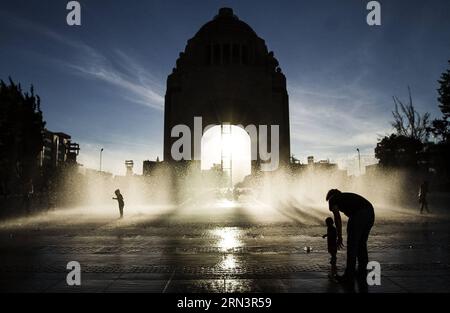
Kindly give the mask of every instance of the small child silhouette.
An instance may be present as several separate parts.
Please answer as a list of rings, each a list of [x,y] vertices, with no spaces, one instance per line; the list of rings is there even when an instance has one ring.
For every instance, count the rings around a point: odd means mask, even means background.
[[[327,227],[327,234],[323,235],[322,238],[327,238],[327,244],[328,252],[330,253],[331,257],[330,261],[331,267],[330,278],[334,278],[337,274],[337,268],[336,264],[337,260],[337,232],[335,226],[334,228],[334,223],[333,218],[329,217],[325,220]]]
[[[429,214],[430,212],[428,208],[427,196],[429,191],[428,190],[428,182],[426,181],[424,181],[420,186],[418,197],[419,203],[421,207],[420,208],[420,213],[423,214],[424,208]]]
[[[114,197],[111,199],[115,200],[119,201],[118,202],[120,214],[120,218],[124,218],[123,217],[124,199],[118,188],[115,192],[116,197],[114,199]]]

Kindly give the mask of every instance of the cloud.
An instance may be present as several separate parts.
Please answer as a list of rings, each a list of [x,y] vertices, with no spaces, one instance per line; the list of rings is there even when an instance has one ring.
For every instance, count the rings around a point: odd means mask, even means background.
[[[151,85],[147,84],[145,78],[137,71],[135,76],[131,76],[119,71],[113,67],[109,66],[104,63],[92,63],[90,64],[65,64],[70,68],[83,75],[108,83],[121,89],[127,93],[123,97],[128,100],[140,104],[159,110],[163,110],[164,104],[164,98],[160,95],[159,91],[154,89]]]
[[[109,84],[120,89],[122,97],[126,100],[158,110],[162,111],[164,107],[163,87],[145,68],[136,61],[136,59],[119,50],[114,51],[111,55],[107,56],[96,49],[81,41],[72,39],[67,36],[63,36],[51,29],[40,24],[14,16],[6,12],[0,11],[0,17],[8,21],[10,25],[28,32],[31,31],[71,48],[74,52],[72,58],[67,56],[63,59],[54,58],[50,61],[59,65],[72,70],[75,74],[79,74],[89,78],[98,80]]]
[[[329,158],[335,160],[340,160],[352,157],[358,147],[364,154],[373,155],[378,139],[392,131],[389,121],[390,111],[385,109],[389,104],[380,105],[375,99],[383,99],[382,96],[362,86],[360,78],[355,78],[354,82],[341,85],[337,83],[332,86],[323,86],[317,87],[308,85],[299,87],[300,84],[291,84],[289,88],[290,98],[291,144],[296,149],[292,149],[294,153],[301,154],[303,158],[307,155],[314,155],[319,158]]]
[[[125,92],[122,96],[127,100],[162,111],[164,107],[164,98],[161,94],[162,87],[158,84],[156,79],[146,70],[144,66],[140,65],[132,58],[122,51],[115,51],[109,59],[92,48],[82,44],[79,49],[87,53],[80,61],[70,62],[64,62],[63,64],[77,73],[96,80],[102,81],[119,88]]]

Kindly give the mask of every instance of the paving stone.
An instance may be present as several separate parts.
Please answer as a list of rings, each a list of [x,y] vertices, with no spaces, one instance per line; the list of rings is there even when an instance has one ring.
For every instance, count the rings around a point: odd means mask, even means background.
[[[324,226],[300,226],[291,222],[258,223],[254,222],[237,223],[234,218],[224,216],[217,220],[195,221],[196,217],[177,216],[161,217],[159,222],[155,222],[156,215],[132,216],[120,223],[114,218],[67,214],[62,220],[55,212],[44,219],[22,220],[20,224],[14,222],[0,223],[0,292],[245,292],[350,292],[328,278],[329,256],[326,250],[326,241],[321,238]],[[375,225],[369,241],[369,259],[380,262],[382,273],[382,286],[370,286],[368,292],[450,292],[450,219],[427,217],[427,222],[422,222],[418,217],[409,215],[401,220],[381,221]],[[76,287],[67,286],[65,279],[68,272],[66,266],[69,261],[78,261],[81,265],[83,285]],[[345,265],[345,251],[339,251],[338,256],[338,268],[343,271]],[[312,247],[312,253],[305,253],[304,246]]]

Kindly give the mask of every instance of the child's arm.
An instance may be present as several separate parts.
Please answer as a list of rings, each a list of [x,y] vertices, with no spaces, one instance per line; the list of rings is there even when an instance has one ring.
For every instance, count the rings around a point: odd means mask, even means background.
[[[112,199],[114,200],[118,200],[118,198],[113,197]]]
[[[338,237],[337,244],[338,249],[340,249],[344,247],[343,243],[342,232],[342,223],[340,214],[337,206],[336,206],[332,208],[332,211],[334,215],[334,218]]]
[[[321,237],[324,238],[325,238],[329,235],[327,234],[325,234]]]

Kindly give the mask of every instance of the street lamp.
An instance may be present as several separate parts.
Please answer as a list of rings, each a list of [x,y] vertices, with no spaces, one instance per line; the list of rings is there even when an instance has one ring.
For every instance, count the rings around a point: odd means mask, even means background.
[[[361,175],[361,162],[360,149],[358,148],[356,149],[358,153],[359,172],[360,177]]]
[[[100,172],[102,172],[102,154],[104,149],[102,148],[101,147],[100,154]]]

